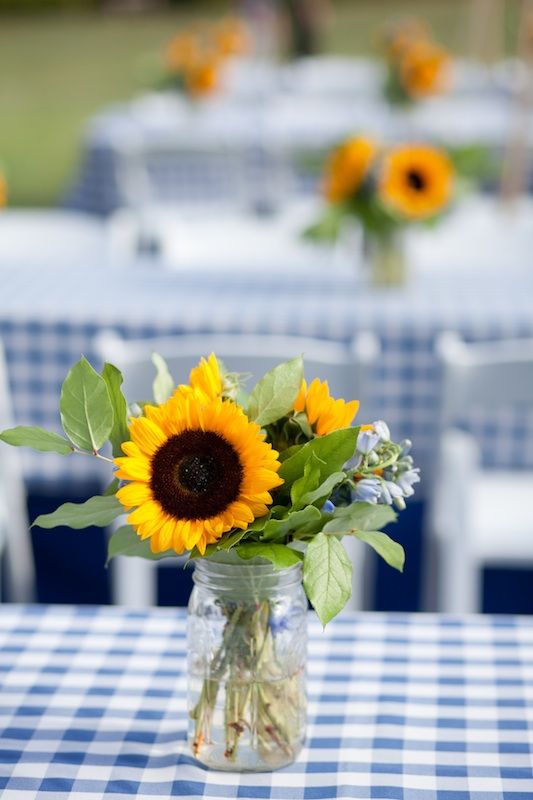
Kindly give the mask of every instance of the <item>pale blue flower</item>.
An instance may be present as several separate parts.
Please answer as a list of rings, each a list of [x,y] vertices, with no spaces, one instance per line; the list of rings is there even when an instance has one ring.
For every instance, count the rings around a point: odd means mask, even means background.
[[[386,442],[390,441],[390,431],[386,423],[382,420],[378,420],[373,423],[373,427],[374,431],[379,437],[381,441]]]
[[[353,499],[357,501],[373,503],[377,503],[381,493],[381,481],[376,478],[364,478],[357,482],[353,495]]]
[[[367,430],[363,431],[360,431],[357,441],[357,450],[358,452],[366,455],[374,449],[381,440],[379,435],[372,430]]]
[[[326,500],[322,508],[322,512],[327,513],[331,513],[335,510],[335,506],[334,505],[330,500]]]
[[[413,485],[420,482],[419,468],[407,470],[399,475],[396,479],[397,484],[402,491],[404,497],[411,497],[414,493]]]

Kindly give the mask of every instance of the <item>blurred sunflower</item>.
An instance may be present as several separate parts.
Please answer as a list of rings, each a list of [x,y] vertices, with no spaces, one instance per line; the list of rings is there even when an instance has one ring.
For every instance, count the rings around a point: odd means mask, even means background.
[[[283,482],[277,474],[280,467],[276,451],[265,441],[258,425],[250,422],[240,407],[218,397],[204,402],[192,393],[185,396],[178,394],[160,406],[145,406],[145,417],[133,418],[129,427],[131,440],[121,445],[126,457],[115,458],[116,476],[130,482],[118,490],[117,497],[126,509],[134,509],[127,518],[141,539],[150,539],[151,550],[155,553],[173,549],[179,554],[196,546],[203,555],[207,545],[216,541],[226,532],[233,528],[246,529],[255,518],[265,515],[272,500],[270,491]]]
[[[396,60],[402,57],[409,48],[416,42],[427,41],[431,38],[431,30],[427,22],[419,18],[413,17],[400,20],[387,27],[384,32],[383,39],[385,50],[388,57],[392,60]]]
[[[452,59],[444,49],[429,41],[417,41],[406,49],[400,61],[399,69],[400,73],[400,81],[407,94],[414,99],[421,99],[428,96],[445,92],[450,88],[452,71]]]
[[[165,63],[167,71],[172,74],[179,74],[190,68],[198,59],[200,51],[200,44],[197,37],[194,33],[183,33],[174,37],[167,46],[165,53]]]
[[[324,194],[330,202],[342,202],[355,194],[368,174],[377,153],[377,144],[369,137],[357,137],[346,141],[333,150],[326,165],[324,179]]]
[[[444,210],[451,200],[454,182],[454,171],[451,161],[445,153],[435,148],[424,145],[403,145],[392,149],[385,157],[378,186],[379,196],[384,205],[405,218],[414,220],[428,218]]]
[[[342,399],[335,399],[330,396],[328,382],[322,382],[316,377],[308,387],[304,379],[299,393],[294,404],[294,411],[299,412],[305,412],[310,425],[318,436],[324,435],[336,430],[349,427],[357,413],[359,406],[359,401],[353,401],[347,402]]]
[[[245,24],[239,18],[228,18],[220,23],[214,31],[214,40],[218,51],[223,58],[229,57],[243,55],[250,50],[250,42],[248,32]]]
[[[185,71],[184,80],[186,90],[190,96],[197,98],[205,97],[215,92],[219,87],[219,61],[214,55],[204,56],[189,65]]]

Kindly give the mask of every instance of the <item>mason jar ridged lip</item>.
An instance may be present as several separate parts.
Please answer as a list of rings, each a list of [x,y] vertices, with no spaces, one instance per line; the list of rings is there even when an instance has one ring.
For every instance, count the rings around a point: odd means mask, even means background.
[[[229,554],[223,554],[227,557],[219,560],[215,557],[194,559],[194,565],[193,580],[196,585],[213,591],[233,593],[243,591],[247,592],[255,587],[263,591],[270,589],[276,591],[289,589],[300,585],[302,580],[302,566],[300,562],[283,569],[275,569],[273,564],[264,559],[256,558],[248,560],[241,559],[235,554],[233,558],[228,558]]]

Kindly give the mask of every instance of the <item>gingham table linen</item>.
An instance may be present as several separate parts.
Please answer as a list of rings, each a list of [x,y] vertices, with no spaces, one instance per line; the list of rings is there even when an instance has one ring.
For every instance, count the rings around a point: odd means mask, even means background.
[[[454,617],[415,615],[347,614],[329,624],[324,632],[315,617],[310,617],[308,675],[309,719],[306,744],[296,763],[275,773],[241,774],[208,770],[194,761],[187,748],[185,615],[183,610],[126,611],[114,608],[26,607],[4,606],[0,610],[0,794],[3,800],[68,800],[169,798],[311,800],[337,798],[387,800],[527,800],[533,798],[533,623],[530,618]]]
[[[531,270],[531,215],[528,203],[516,219],[508,214],[488,214],[472,200],[472,207],[459,210],[437,230],[413,236],[413,275],[408,287],[383,292],[371,288],[356,277],[356,256],[352,275],[343,268],[323,270],[311,267],[303,277],[301,271],[229,269],[172,272],[154,260],[112,266],[104,261],[94,263],[58,264],[54,270],[44,270],[37,257],[32,265],[1,266],[0,333],[6,349],[16,422],[59,430],[58,404],[61,386],[68,369],[82,354],[94,361],[93,339],[98,332],[110,327],[131,338],[191,333],[270,333],[308,336],[347,342],[360,330],[375,331],[383,349],[374,370],[368,410],[360,413],[388,420],[395,439],[410,438],[414,443],[414,458],[424,469],[432,464],[437,421],[439,378],[434,348],[438,333],[451,328],[471,341],[533,336],[533,274]],[[475,409],[465,409],[465,417],[482,443],[485,462],[491,466],[533,468],[533,414],[504,408],[486,415]],[[60,486],[98,476],[107,482],[107,467],[96,460],[75,456],[63,457],[21,449],[28,479],[39,483],[50,482]]]

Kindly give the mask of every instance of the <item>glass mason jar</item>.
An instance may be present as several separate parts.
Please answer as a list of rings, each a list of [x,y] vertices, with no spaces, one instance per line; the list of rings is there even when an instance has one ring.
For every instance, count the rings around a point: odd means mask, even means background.
[[[369,265],[371,283],[376,286],[387,287],[401,286],[405,284],[407,275],[404,237],[402,231],[396,231],[382,236],[365,235],[364,246],[366,258]]]
[[[299,753],[305,738],[306,708],[307,600],[302,585],[300,564],[276,572],[270,563],[262,559],[243,561],[236,555],[225,553],[215,557],[195,560],[194,585],[188,608],[188,687],[189,743],[195,757],[209,767],[223,770],[258,771],[273,770],[291,763]]]

